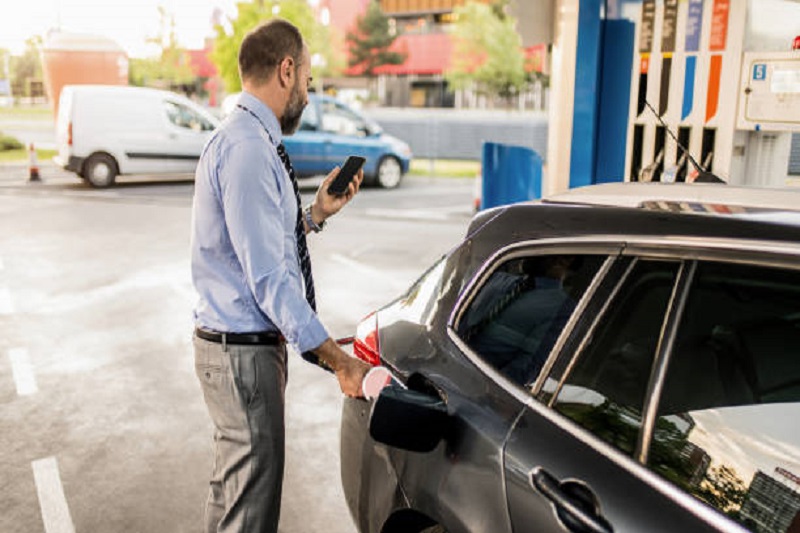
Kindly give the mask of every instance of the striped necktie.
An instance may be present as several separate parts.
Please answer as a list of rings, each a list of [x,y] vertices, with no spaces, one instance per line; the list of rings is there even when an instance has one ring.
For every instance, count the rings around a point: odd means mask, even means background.
[[[316,311],[316,302],[314,284],[311,266],[311,261],[306,239],[306,234],[303,219],[301,199],[297,178],[291,162],[283,144],[281,142],[277,147],[277,152],[291,180],[297,203],[297,215],[295,229],[295,235],[300,266],[305,286],[305,293],[306,299],[313,310]],[[306,360],[323,368],[330,370],[313,352],[304,352],[300,355]]]

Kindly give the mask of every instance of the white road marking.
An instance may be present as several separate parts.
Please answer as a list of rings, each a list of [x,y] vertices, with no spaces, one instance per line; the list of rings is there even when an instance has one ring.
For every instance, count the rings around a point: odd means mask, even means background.
[[[38,388],[32,366],[26,349],[22,348],[13,348],[8,351],[8,355],[11,363],[12,373],[17,389],[18,395],[22,396],[35,394],[38,390]]]
[[[369,208],[365,210],[365,215],[388,218],[395,218],[415,220],[446,220],[449,218],[447,213],[438,211],[428,210],[399,209],[373,208]]]
[[[0,270],[1,272],[4,268],[4,263],[2,257],[0,257]]]
[[[38,495],[45,533],[75,533],[75,530],[64,493],[59,472],[56,457],[49,457],[31,462]]]
[[[0,315],[9,315],[14,313],[14,307],[10,292],[5,287],[0,287]]]
[[[343,255],[334,253],[330,256],[334,261],[354,269],[361,273],[380,278],[385,281],[390,282],[394,282],[395,280],[393,276],[389,275],[382,270],[365,264]]]

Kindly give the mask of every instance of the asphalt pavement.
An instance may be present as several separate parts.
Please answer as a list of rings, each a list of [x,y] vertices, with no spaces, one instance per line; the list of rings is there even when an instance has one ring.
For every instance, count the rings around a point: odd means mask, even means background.
[[[46,162],[41,166],[42,182],[29,183],[27,164],[0,164],[0,348],[0,532],[199,532],[211,457],[211,428],[194,372],[191,348],[191,311],[195,298],[189,275],[188,242],[193,184],[190,176],[137,176],[124,178],[114,189],[96,190]],[[472,180],[410,177],[395,191],[366,189],[310,243],[321,316],[333,337],[352,334],[363,316],[397,296],[437,258],[462,238],[471,215]],[[287,396],[287,462],[280,532],[355,533],[343,496],[339,471],[339,429],[341,396],[334,378],[290,353]],[[305,202],[316,189],[313,180],[302,187]]]

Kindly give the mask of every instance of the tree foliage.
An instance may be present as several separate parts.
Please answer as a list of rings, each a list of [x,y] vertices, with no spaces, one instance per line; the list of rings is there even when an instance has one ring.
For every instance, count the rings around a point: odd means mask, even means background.
[[[148,43],[156,45],[159,50],[157,57],[140,59],[132,58],[130,62],[129,81],[132,85],[157,87],[170,89],[191,84],[195,81],[195,76],[191,67],[189,56],[185,49],[178,44],[175,29],[174,15],[168,13],[163,6],[159,6],[160,24],[159,33],[147,39]]]
[[[312,75],[316,78],[335,75],[342,70],[343,60],[337,52],[338,47],[332,46],[332,36],[328,28],[317,21],[311,8],[306,0],[259,0],[255,2],[237,2],[237,16],[229,20],[229,25],[215,25],[216,38],[211,58],[219,73],[227,92],[232,93],[241,90],[241,83],[238,70],[238,54],[241,43],[246,34],[258,25],[275,17],[283,18],[297,26],[303,36],[312,57]]]
[[[397,37],[390,30],[389,21],[380,8],[379,2],[372,0],[366,12],[356,19],[356,31],[347,33],[346,38],[350,52],[349,66],[354,67],[362,67],[364,76],[375,76],[375,69],[383,65],[400,65],[406,60],[407,54],[389,50]]]
[[[43,40],[41,36],[35,36],[26,40],[26,46],[22,55],[18,56],[11,56],[9,68],[10,72],[12,94],[16,97],[23,96],[33,96],[31,89],[32,83],[41,83],[43,76],[42,72],[41,51]]]
[[[479,92],[499,95],[507,98],[521,91],[526,86],[526,77],[520,36],[515,27],[516,23],[512,17],[505,15],[501,6],[492,6],[482,3],[469,2],[453,10],[456,18],[453,33],[454,46],[450,66],[445,73],[445,78],[453,89],[464,89],[474,82]]]
[[[730,515],[735,515],[740,508],[747,493],[747,486],[732,467],[723,464],[717,467],[710,468],[706,474],[696,495],[716,508]]]

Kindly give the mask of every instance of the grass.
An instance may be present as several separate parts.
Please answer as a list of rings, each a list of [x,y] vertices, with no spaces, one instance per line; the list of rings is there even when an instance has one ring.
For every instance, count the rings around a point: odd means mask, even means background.
[[[48,106],[40,106],[24,106],[8,107],[0,106],[0,119],[7,118],[37,118],[51,118],[53,115],[53,109]]]
[[[480,161],[467,160],[423,159],[415,159],[412,160],[409,174],[413,176],[428,176],[462,178],[468,177],[473,178],[480,173]]]
[[[0,163],[17,162],[28,161],[29,156],[27,148],[12,150],[0,151]],[[48,161],[54,157],[57,153],[57,150],[41,149],[36,149],[38,163],[40,164],[44,161]]]

